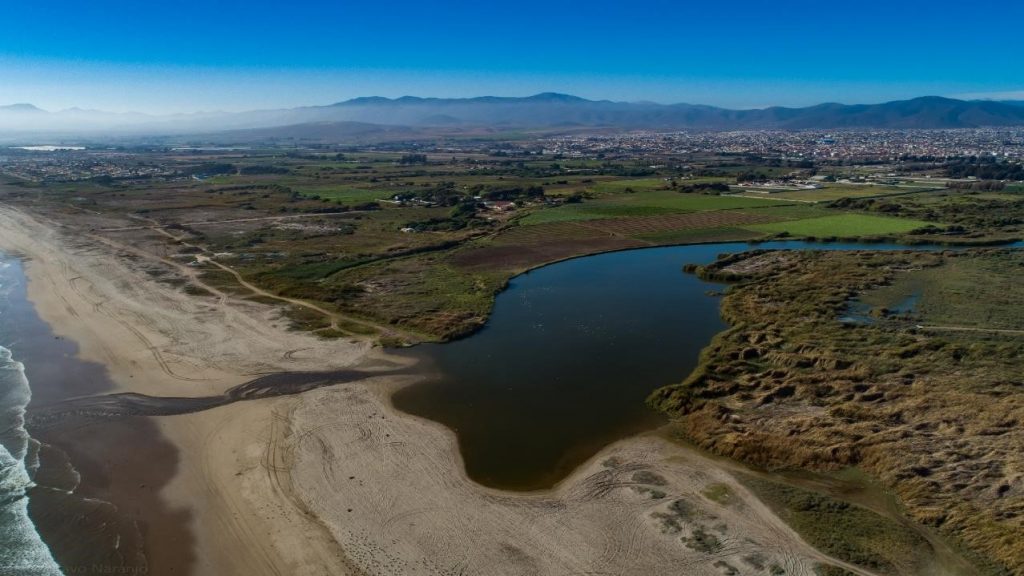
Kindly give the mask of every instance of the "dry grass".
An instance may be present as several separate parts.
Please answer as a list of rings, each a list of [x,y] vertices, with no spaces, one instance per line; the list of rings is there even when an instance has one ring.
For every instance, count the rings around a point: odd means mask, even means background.
[[[692,440],[704,448],[766,468],[827,469],[860,466],[898,494],[912,518],[952,536],[992,564],[980,563],[988,573],[1020,573],[1024,568],[1024,458],[1019,448],[1024,444],[1024,404],[1019,359],[1024,352],[1024,339],[915,331],[913,322],[893,318],[866,325],[846,326],[838,321],[851,297],[893,282],[902,275],[920,273],[942,279],[942,271],[975,263],[990,274],[1018,275],[1024,256],[1014,251],[975,251],[963,253],[767,253],[725,260],[702,271],[706,276],[730,276],[742,280],[723,301],[723,314],[734,328],[718,336],[703,354],[702,367],[683,384],[660,389],[650,401],[677,419]],[[996,284],[1014,292],[1010,314],[1021,314],[1024,286],[995,279]],[[952,292],[945,294],[950,306],[957,300]]]

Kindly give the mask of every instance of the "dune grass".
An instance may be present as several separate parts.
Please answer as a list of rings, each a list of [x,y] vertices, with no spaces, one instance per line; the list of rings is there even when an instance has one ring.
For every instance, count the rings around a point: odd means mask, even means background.
[[[823,494],[743,475],[742,481],[804,538],[818,549],[839,559],[874,570],[896,574],[915,573],[928,549],[928,543],[914,531],[899,523],[867,509]]]

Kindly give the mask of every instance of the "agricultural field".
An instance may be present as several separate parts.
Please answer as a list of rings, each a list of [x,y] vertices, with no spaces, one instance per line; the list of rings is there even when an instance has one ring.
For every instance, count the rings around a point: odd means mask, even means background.
[[[848,214],[833,215],[782,222],[758,224],[747,227],[752,230],[772,234],[784,233],[792,236],[807,237],[827,237],[848,238],[864,236],[880,236],[902,234],[934,224],[919,220],[897,218],[863,214],[846,213]]]
[[[669,190],[653,190],[633,193],[624,192],[576,204],[568,204],[552,208],[542,209],[531,213],[521,220],[521,224],[530,225],[552,222],[592,220],[606,218],[637,217],[700,211],[728,210],[744,208],[765,208],[774,207],[780,204],[769,199],[765,199],[730,196],[681,193]],[[618,187],[624,190],[631,187],[625,185],[636,181],[628,180],[618,183]]]
[[[300,194],[306,197],[316,197],[316,199],[323,199],[332,201],[343,204],[359,204],[376,201],[380,199],[387,199],[389,195],[386,190],[365,189],[348,186],[329,186],[325,187],[303,187],[299,188]]]
[[[139,153],[131,162],[160,166],[166,176],[158,179],[31,183],[13,179],[1,192],[9,199],[45,201],[58,213],[96,218],[94,230],[120,242],[145,246],[184,263],[200,252],[210,258],[195,268],[220,289],[228,289],[234,277],[223,273],[222,265],[275,298],[301,300],[328,312],[401,330],[409,341],[450,338],[482,324],[494,296],[511,276],[551,262],[598,252],[669,244],[761,240],[784,236],[855,239],[884,237],[915,242],[1005,241],[1020,233],[1021,196],[1013,191],[920,191],[904,186],[831,184],[820,190],[759,194],[736,187],[739,178],[808,179],[813,171],[701,151],[685,160],[627,155],[614,158],[561,158],[486,139],[456,151],[341,149],[334,150],[266,148]],[[285,309],[299,327],[333,335],[342,323],[290,305]],[[851,167],[845,177],[861,177],[871,170]]]
[[[600,194],[619,194],[631,192],[646,192],[656,190],[665,190],[669,188],[669,182],[663,178],[644,178],[640,179],[633,179],[602,182],[594,186],[594,191]]]
[[[714,229],[728,226],[735,227],[773,221],[775,218],[768,212],[752,210],[715,210],[701,212],[652,216],[644,216],[629,218],[617,218],[586,222],[581,225],[612,235],[618,235],[631,237],[687,230]]]
[[[844,198],[863,198],[893,196],[938,189],[933,187],[922,187],[867,184],[824,184],[821,188],[804,190],[788,190],[780,192],[771,192],[770,197],[790,200],[810,202],[828,202]]]
[[[1024,195],[1005,191],[996,192],[944,189],[885,198],[843,199],[828,204],[829,209],[843,211],[855,211],[929,222],[938,229],[932,232],[936,240],[945,241],[951,240],[962,244],[979,243],[1008,242],[1024,238]]]

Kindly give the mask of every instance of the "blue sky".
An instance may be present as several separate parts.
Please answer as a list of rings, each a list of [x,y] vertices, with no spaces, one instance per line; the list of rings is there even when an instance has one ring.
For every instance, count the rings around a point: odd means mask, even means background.
[[[244,109],[329,103],[362,95],[398,96],[408,94],[430,96],[522,95],[555,90],[592,98],[702,103],[736,107],[813,104],[824,101],[873,102],[931,94],[956,96],[1017,95],[1024,99],[1024,47],[1018,37],[1024,2],[979,0],[969,3],[940,0],[837,2],[792,1],[675,2],[646,0],[571,2],[523,0],[500,2],[238,1],[170,2],[110,0],[29,2],[5,2],[0,40],[0,103],[31,102],[46,108],[80,107],[155,112]]]

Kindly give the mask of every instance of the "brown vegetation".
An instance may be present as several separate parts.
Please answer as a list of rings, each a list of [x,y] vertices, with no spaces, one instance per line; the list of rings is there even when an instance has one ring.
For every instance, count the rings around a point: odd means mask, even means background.
[[[859,466],[896,492],[914,520],[937,528],[993,562],[986,567],[990,573],[1022,573],[1024,567],[1024,453],[1024,399],[1018,361],[1024,349],[1024,339],[978,332],[952,333],[918,330],[915,324],[928,318],[881,318],[871,323],[845,324],[839,321],[852,297],[893,282],[897,277],[975,262],[1008,275],[1019,274],[1024,256],[1014,251],[923,253],[857,252],[763,252],[728,258],[696,272],[707,277],[740,280],[723,301],[723,315],[733,328],[718,336],[703,354],[701,367],[685,383],[661,389],[651,396],[651,403],[677,419],[689,438],[704,448],[768,469],[834,469]],[[976,307],[985,305],[977,294],[960,294]],[[1004,313],[1020,319],[1021,294],[1016,295],[1017,307]]]

